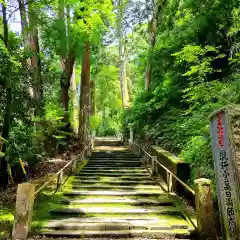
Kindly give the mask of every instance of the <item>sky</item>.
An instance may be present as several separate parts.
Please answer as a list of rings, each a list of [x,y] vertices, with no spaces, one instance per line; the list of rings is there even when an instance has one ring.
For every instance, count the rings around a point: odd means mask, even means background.
[[[16,0],[7,0],[7,11],[8,23],[10,27],[10,28],[13,32],[17,32],[19,33],[21,32],[21,28],[20,11],[17,9],[19,8],[18,4]],[[1,14],[2,16],[2,13]]]

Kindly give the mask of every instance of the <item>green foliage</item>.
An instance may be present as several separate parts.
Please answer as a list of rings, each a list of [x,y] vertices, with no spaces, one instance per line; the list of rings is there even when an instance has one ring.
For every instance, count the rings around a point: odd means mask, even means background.
[[[176,1],[167,1],[160,13],[157,32],[156,44],[151,56],[152,62],[152,82],[150,91],[139,90],[134,93],[132,107],[124,112],[123,119],[124,134],[128,134],[128,123],[133,125],[135,138],[143,142],[150,139],[153,143],[161,146],[180,156],[191,165],[192,173],[191,183],[198,176],[214,179],[213,158],[210,143],[210,136],[209,115],[215,110],[227,104],[240,102],[239,85],[239,76],[238,72],[240,59],[239,28],[239,3],[232,1],[217,0],[197,1],[190,0]],[[141,49],[135,52],[130,58],[136,58],[133,69],[143,77],[146,70],[142,68],[141,63],[146,66],[148,55],[141,54]],[[143,83],[144,77],[138,79],[139,86]]]
[[[98,115],[98,121],[96,129],[97,130],[97,134],[102,136],[109,135],[116,135],[120,130],[121,125],[120,114],[122,107],[120,91],[119,77],[118,61],[116,57],[117,52],[115,47],[110,47],[107,48],[101,47],[96,54],[96,62],[93,76],[95,80],[95,85],[96,89],[95,93],[96,101],[96,108]]]
[[[100,125],[102,120],[100,116],[96,115],[92,116],[90,118],[90,129],[92,130],[96,130]]]
[[[197,81],[196,76],[198,80],[202,81],[206,80],[208,74],[210,74],[214,72],[215,71],[220,71],[222,70],[214,69],[211,64],[214,60],[225,57],[225,54],[219,54],[219,50],[217,49],[213,46],[203,46],[205,47],[188,45],[184,47],[182,51],[171,54],[176,57],[177,61],[175,61],[179,64],[182,64],[187,63],[190,69],[190,70],[181,75],[184,76],[193,78],[194,76]],[[209,54],[216,54],[216,56],[209,56]]]

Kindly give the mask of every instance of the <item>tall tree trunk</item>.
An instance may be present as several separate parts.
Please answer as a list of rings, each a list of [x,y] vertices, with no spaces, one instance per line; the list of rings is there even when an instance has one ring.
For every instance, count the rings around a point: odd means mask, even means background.
[[[72,92],[73,114],[73,129],[75,134],[77,135],[78,133],[78,129],[79,125],[78,127],[79,122],[78,117],[79,119],[79,103],[77,101],[77,97],[76,80],[76,63],[73,68],[72,79],[71,77],[72,88]]]
[[[67,28],[66,30],[65,15],[65,0],[59,0],[59,10],[58,14],[60,29],[60,59],[62,71],[62,74],[60,79],[61,91],[61,103],[64,113],[63,118],[64,116],[64,121],[70,128],[69,117],[68,108],[69,100],[69,96],[68,92],[70,85],[72,75],[74,66],[75,58],[74,47],[70,42],[71,37],[70,26],[70,10],[71,9],[67,8]],[[68,36],[68,45],[67,42],[67,34]],[[68,129],[66,128],[66,130],[70,130]],[[67,33],[68,30],[68,35]]]
[[[8,63],[5,80],[6,92],[6,106],[4,116],[4,123],[2,133],[2,137],[7,140],[8,139],[11,125],[12,107],[12,86],[10,72],[11,74],[11,63]],[[6,155],[2,158],[0,158],[0,185],[3,190],[7,189],[8,183],[8,165]],[[4,42],[7,49],[8,47],[8,24],[6,14],[6,9],[5,2],[3,2],[2,5],[3,20],[4,34]],[[3,144],[2,153],[6,153],[7,148],[7,144],[5,143]]]
[[[160,11],[165,4],[166,2],[166,0],[156,0],[156,2],[153,17],[151,24],[151,31],[150,48],[148,60],[146,70],[145,84],[145,88],[146,90],[150,89],[152,73],[152,57],[154,49],[156,43],[157,27],[159,16]]]
[[[81,147],[84,148],[87,144],[89,140],[90,128],[90,43],[86,41],[85,47],[82,64],[81,79],[81,84],[80,105],[79,126],[79,134],[81,142]]]
[[[67,40],[66,32],[65,15],[65,1],[63,0],[59,0],[58,16],[59,20],[60,32],[60,57],[61,67],[64,72],[65,66],[65,60],[67,52],[67,45],[66,38]]]
[[[95,82],[92,80],[90,84],[91,84],[91,116],[94,116],[96,111],[96,107],[95,103],[96,105],[95,100]]]
[[[27,15],[26,13],[25,4],[24,0],[18,0],[19,10],[20,10],[21,24],[23,40],[25,46],[27,46],[29,43],[29,39],[27,31],[28,25]]]
[[[35,116],[43,117],[44,111],[43,90],[43,83],[41,73],[41,66],[40,53],[38,36],[38,32],[36,18],[36,13],[33,9],[34,7],[32,2],[28,4],[29,13],[29,17],[30,37],[30,41],[31,49],[33,53],[33,55],[31,58],[31,66],[35,74],[34,73],[33,86],[33,92],[35,103]]]
[[[68,106],[69,100],[69,96],[68,92],[70,85],[70,81],[72,76],[74,63],[75,61],[75,56],[73,46],[69,49],[68,55],[65,61],[65,65],[64,70],[62,73],[60,81],[61,87],[61,97],[62,105],[64,112],[64,122],[69,123]]]
[[[127,80],[126,75],[126,61],[125,50],[125,46],[124,31],[123,33],[124,27],[123,21],[124,15],[124,11],[123,0],[119,0],[118,3],[119,12],[118,17],[119,15],[118,26],[119,44],[119,51],[120,65],[120,81],[121,93],[122,103],[123,107],[127,107],[129,104],[129,97]]]

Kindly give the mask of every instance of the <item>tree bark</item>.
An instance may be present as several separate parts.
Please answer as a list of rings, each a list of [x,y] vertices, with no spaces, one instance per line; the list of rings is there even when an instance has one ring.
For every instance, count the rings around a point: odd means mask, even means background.
[[[120,0],[118,2],[119,12],[118,35],[119,33],[119,46],[120,70],[120,84],[121,90],[122,104],[124,108],[128,106],[129,104],[129,97],[127,80],[126,75],[126,64],[125,47],[125,43],[123,30],[124,26],[123,25],[123,21],[124,13],[123,4],[122,0]]]
[[[27,15],[26,12],[24,0],[18,0],[19,9],[20,11],[21,23],[22,33],[24,44],[26,47],[29,43],[29,39],[27,31],[28,25]]]
[[[67,52],[67,47],[66,38],[67,40],[66,32],[65,15],[64,16],[65,12],[64,4],[65,4],[64,0],[59,0],[59,5],[58,14],[60,30],[60,49],[61,67],[64,72],[65,66],[65,60]]]
[[[78,129],[79,119],[78,121],[79,113],[78,114],[79,110],[78,104],[79,105],[77,101],[77,97],[76,80],[76,65],[74,65],[73,69],[72,78],[72,82],[71,80],[72,86],[72,92],[73,114],[73,129],[75,134],[77,135],[78,133]]]
[[[82,64],[81,79],[81,88],[80,101],[79,128],[79,134],[81,143],[81,147],[83,148],[88,144],[90,131],[90,43],[86,41],[85,47]]]
[[[95,100],[95,83],[92,79],[91,84],[91,116],[94,116],[96,112],[96,107],[95,103],[96,105]]]
[[[44,111],[43,90],[43,83],[41,73],[41,64],[40,53],[38,36],[38,32],[36,18],[35,16],[36,14],[33,9],[35,7],[31,5],[33,4],[32,2],[28,4],[29,13],[29,17],[30,37],[30,42],[31,48],[33,55],[31,58],[31,66],[33,70],[34,74],[33,85],[33,92],[35,104],[35,110],[34,112],[35,116],[41,117],[44,115]]]
[[[8,64],[7,68],[5,81],[6,91],[6,106],[4,116],[4,121],[2,133],[2,137],[7,140],[8,140],[10,130],[11,126],[12,106],[12,86],[10,72],[11,74],[11,63],[6,63]],[[8,165],[6,155],[4,157],[0,159],[0,185],[3,190],[7,189],[8,183],[9,174],[8,173]],[[7,49],[8,47],[8,24],[7,20],[5,2],[3,2],[2,5],[3,20],[4,34],[4,42]],[[3,143],[2,152],[6,154],[7,147],[7,143]]]
[[[64,112],[64,122],[69,123],[68,105],[69,101],[69,96],[68,92],[70,85],[70,81],[72,76],[74,63],[75,61],[75,56],[74,51],[72,46],[69,50],[67,58],[65,61],[65,66],[61,76],[60,82],[61,88],[61,99],[62,105]]]
[[[158,21],[159,17],[160,11],[165,4],[166,2],[166,0],[160,1],[162,0],[157,0],[154,12],[153,17],[151,24],[151,33],[150,46],[150,50],[147,65],[146,70],[145,85],[145,89],[148,90],[150,89],[152,73],[152,56],[156,42],[157,28]]]
[[[64,121],[70,128],[69,117],[68,108],[69,100],[69,96],[68,92],[70,85],[75,59],[74,47],[75,46],[70,43],[71,36],[69,27],[70,27],[69,21],[70,15],[70,10],[68,7],[67,12],[67,24],[68,22],[67,28],[69,29],[66,29],[65,17],[65,1],[63,0],[59,0],[59,9],[58,16],[61,28],[60,29],[60,59],[62,71],[62,74],[60,79],[61,91],[61,102],[62,108],[64,112],[63,119],[64,117]],[[67,42],[67,30],[68,32],[68,45]]]

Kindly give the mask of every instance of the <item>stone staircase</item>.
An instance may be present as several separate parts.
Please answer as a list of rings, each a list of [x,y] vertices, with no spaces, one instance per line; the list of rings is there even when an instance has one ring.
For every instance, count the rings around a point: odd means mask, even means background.
[[[72,183],[73,190],[63,191],[64,199],[60,199],[62,207],[58,209],[50,209],[49,214],[52,218],[41,228],[41,234],[49,237],[95,239],[104,238],[104,239],[123,238],[139,239],[143,238],[152,239],[190,239],[193,228],[187,220],[179,207],[175,205],[174,201],[160,186],[155,184],[151,177],[145,169],[139,158],[126,149],[119,141],[106,139],[105,141],[98,141],[94,151],[88,163],[74,179]]]

